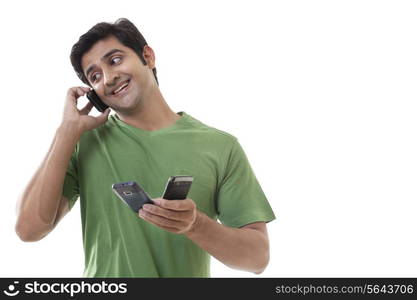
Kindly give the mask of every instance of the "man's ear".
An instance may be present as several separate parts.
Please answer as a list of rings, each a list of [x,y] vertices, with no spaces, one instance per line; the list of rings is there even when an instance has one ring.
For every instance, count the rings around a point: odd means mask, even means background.
[[[147,63],[148,67],[151,69],[155,68],[155,55],[153,50],[150,46],[146,45],[145,45],[143,49],[143,53],[142,54],[144,58]]]

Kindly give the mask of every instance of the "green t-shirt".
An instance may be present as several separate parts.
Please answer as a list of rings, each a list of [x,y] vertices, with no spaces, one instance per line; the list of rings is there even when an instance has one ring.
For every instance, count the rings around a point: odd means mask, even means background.
[[[170,233],[142,219],[113,193],[111,187],[113,183],[135,181],[153,198],[161,197],[167,180],[171,175],[192,175],[194,179],[188,195],[196,204],[198,209],[213,219],[217,219],[226,226],[239,227],[258,221],[270,222],[275,216],[262,190],[238,141],[234,136],[204,124],[184,112],[179,112],[180,118],[173,125],[159,130],[149,131],[134,127],[120,120],[117,115],[110,115],[108,121],[98,128],[84,133],[78,142],[69,163],[62,194],[69,199],[71,209],[79,197],[80,203],[85,263],[84,277],[210,277],[210,255],[182,234]]]

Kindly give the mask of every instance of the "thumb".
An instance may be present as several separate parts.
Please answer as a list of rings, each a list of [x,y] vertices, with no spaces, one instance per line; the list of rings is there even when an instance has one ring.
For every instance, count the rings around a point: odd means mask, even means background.
[[[99,121],[99,123],[105,123],[103,122],[107,121],[108,116],[111,110],[110,108],[107,108],[102,114],[97,117],[97,118]]]

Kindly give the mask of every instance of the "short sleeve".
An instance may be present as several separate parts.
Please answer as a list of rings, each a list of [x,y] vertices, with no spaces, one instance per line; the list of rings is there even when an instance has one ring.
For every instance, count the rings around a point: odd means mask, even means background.
[[[275,219],[274,213],[250,165],[245,153],[237,139],[235,138],[233,143],[227,152],[227,158],[223,176],[219,189],[217,200],[218,218],[222,224],[231,227],[241,227],[248,224],[256,222],[269,222]]]
[[[77,168],[78,145],[78,142],[77,144],[74,151],[71,156],[67,169],[63,187],[63,196],[65,196],[69,201],[69,208],[72,209],[79,196],[79,184]]]

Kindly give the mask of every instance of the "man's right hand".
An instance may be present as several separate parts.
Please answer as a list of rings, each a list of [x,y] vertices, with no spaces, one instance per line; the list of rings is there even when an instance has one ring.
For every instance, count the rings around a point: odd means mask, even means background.
[[[110,112],[110,108],[106,109],[102,114],[97,117],[89,116],[88,113],[92,110],[93,104],[89,101],[80,111],[77,107],[77,99],[85,94],[91,89],[86,87],[73,87],[68,90],[64,109],[63,116],[62,124],[73,126],[79,135],[86,131],[91,130],[100,126],[106,122],[108,118]]]

